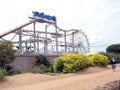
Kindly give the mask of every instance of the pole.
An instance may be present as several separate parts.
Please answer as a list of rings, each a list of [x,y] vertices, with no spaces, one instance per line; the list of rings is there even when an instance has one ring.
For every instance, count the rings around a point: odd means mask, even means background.
[[[66,39],[66,31],[64,31],[65,41],[65,54],[67,52],[67,48]]]
[[[58,36],[57,25],[57,20],[55,23],[56,25],[55,25],[56,37],[55,36],[56,40],[56,54],[58,54],[58,38],[57,34]]]
[[[34,41],[34,52],[36,49],[35,38],[36,34],[35,25],[35,21],[33,24],[34,35],[33,33]]]
[[[18,31],[19,37],[19,55],[22,55],[22,31],[20,30]]]
[[[47,54],[48,50],[48,46],[47,37],[47,29],[48,25],[46,23],[45,28],[45,42],[44,40],[45,52],[44,50],[45,54]]]
[[[73,53],[74,51],[74,32],[72,32],[72,39],[73,49]]]
[[[39,53],[39,34],[37,34],[37,53]]]
[[[31,38],[30,36],[30,53],[32,48],[31,42],[32,44]]]

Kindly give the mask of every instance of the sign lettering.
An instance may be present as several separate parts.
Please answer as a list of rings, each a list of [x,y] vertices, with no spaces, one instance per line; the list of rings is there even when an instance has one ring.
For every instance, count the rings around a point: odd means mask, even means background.
[[[56,22],[56,17],[54,16],[46,15],[42,12],[43,13],[36,12],[38,11],[34,11],[32,12],[34,17],[36,17],[49,20],[55,22]]]

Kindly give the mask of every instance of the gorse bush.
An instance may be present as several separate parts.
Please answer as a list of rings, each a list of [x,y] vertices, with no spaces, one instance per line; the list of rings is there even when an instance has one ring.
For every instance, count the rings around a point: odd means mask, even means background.
[[[74,72],[79,70],[85,67],[87,67],[88,63],[87,62],[87,57],[83,54],[66,54],[64,55],[59,57],[55,59],[54,63],[54,67],[53,65],[55,72],[57,72],[55,71],[67,73],[68,72]]]
[[[82,54],[77,54],[71,53],[73,54],[64,54],[64,55],[59,57],[54,60],[54,64],[53,67],[55,72],[63,72],[64,73],[75,72],[81,69],[92,66],[106,66],[108,63],[109,62],[107,57],[103,55],[99,54],[88,55]]]
[[[93,62],[93,66],[106,66],[109,62],[108,57],[101,54],[92,54],[94,55],[89,55],[88,58],[90,60]]]
[[[64,64],[63,66],[63,56],[59,56],[61,57],[56,58],[53,65],[54,72],[58,71],[56,72],[62,72]]]

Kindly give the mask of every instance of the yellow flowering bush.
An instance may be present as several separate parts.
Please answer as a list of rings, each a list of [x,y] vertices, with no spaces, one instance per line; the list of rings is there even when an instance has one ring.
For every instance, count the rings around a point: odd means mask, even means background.
[[[83,68],[89,67],[92,66],[106,66],[109,62],[108,58],[106,56],[99,54],[86,55],[84,54],[79,54],[69,53],[71,54],[67,53],[69,54],[64,54],[64,55],[59,57],[54,60],[54,62],[53,67],[55,72],[62,72],[66,73],[71,72],[75,72]]]
[[[68,72],[74,72],[79,70],[85,67],[87,67],[87,57],[83,54],[77,54],[71,53],[73,54],[64,54],[64,55],[59,57],[54,60],[54,66],[53,66],[55,71],[67,73]]]
[[[93,66],[106,66],[109,62],[108,57],[104,56],[105,55],[97,54],[98,53],[91,55],[88,56],[88,61],[93,62]]]

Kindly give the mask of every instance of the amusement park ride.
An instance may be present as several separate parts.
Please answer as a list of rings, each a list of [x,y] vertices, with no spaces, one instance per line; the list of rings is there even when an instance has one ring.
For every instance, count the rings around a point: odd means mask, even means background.
[[[90,52],[89,40],[88,40],[87,36],[84,31],[75,29],[66,30],[59,28],[56,22],[56,17],[54,16],[45,15],[44,13],[34,12],[33,13],[33,17],[29,17],[31,20],[27,23],[24,24],[9,31],[5,33],[1,34],[0,35],[0,39],[3,40],[8,40],[8,39],[5,39],[9,37],[9,40],[10,40],[14,43],[15,49],[17,49],[17,55],[34,55],[40,53],[40,54],[49,55],[58,55],[66,53],[85,53]],[[39,24],[43,24],[40,26],[45,26],[40,30],[36,29],[37,27],[35,26]],[[30,26],[31,24],[33,29],[24,29],[29,26]],[[11,40],[10,37],[11,37],[12,37]]]

